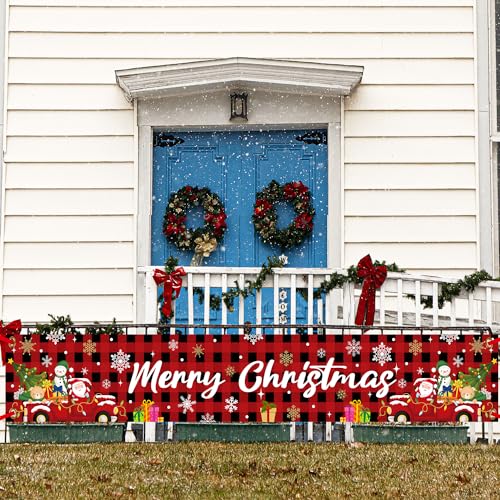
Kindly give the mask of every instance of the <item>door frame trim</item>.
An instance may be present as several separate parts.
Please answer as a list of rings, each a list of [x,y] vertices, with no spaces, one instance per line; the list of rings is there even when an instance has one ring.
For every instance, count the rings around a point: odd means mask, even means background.
[[[325,128],[328,134],[328,169],[327,264],[328,268],[341,267],[343,263],[344,232],[343,187],[344,178],[343,165],[343,96],[328,97],[294,94],[273,93],[257,91],[250,96],[250,109],[249,122],[244,124],[228,124],[227,103],[230,93],[225,91],[201,96],[168,97],[159,99],[139,99],[135,107],[138,138],[137,204],[136,251],[136,271],[139,267],[151,265],[151,240],[153,133],[153,129],[167,129],[173,132],[185,130],[198,131],[224,130],[231,131],[245,130],[300,129]],[[145,273],[136,273],[136,323],[143,323],[145,319]],[[283,101],[287,102],[285,111],[279,104]]]

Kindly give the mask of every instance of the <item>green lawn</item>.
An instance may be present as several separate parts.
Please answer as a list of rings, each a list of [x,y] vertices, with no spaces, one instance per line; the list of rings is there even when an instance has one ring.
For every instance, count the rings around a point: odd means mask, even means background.
[[[0,498],[36,498],[62,499],[69,498],[177,498],[394,498],[500,498],[500,446],[372,445],[350,447],[336,444],[259,444],[168,443],[164,444],[62,445],[0,445]]]

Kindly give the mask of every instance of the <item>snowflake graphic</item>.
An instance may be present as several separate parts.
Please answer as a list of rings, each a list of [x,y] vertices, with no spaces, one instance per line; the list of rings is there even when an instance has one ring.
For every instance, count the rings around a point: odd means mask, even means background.
[[[348,340],[346,347],[346,349],[347,353],[353,357],[360,355],[360,352],[362,348],[360,341],[355,340],[357,339],[353,339],[349,341]]]
[[[88,339],[83,345],[83,352],[89,356],[90,356],[94,353],[96,353],[96,343],[95,343],[90,339]]]
[[[48,341],[50,341],[54,343],[54,345],[56,345],[60,342],[64,341],[66,339],[65,334],[62,330],[56,330],[48,333],[46,337]]]
[[[24,340],[21,343],[22,354],[26,354],[31,355],[32,351],[36,350],[35,349],[36,343],[33,342],[31,338]]]
[[[111,381],[108,379],[104,379],[102,382],[102,387],[106,389],[109,389],[111,386]]]
[[[192,348],[192,352],[195,356],[196,358],[200,358],[204,356],[205,348],[201,345],[200,344],[196,344],[195,347]]]
[[[201,416],[200,423],[204,424],[215,423],[216,423],[214,415],[207,412],[203,415]]]
[[[280,364],[285,365],[283,366],[287,367],[293,363],[293,354],[287,351],[283,351],[285,352],[280,353]]]
[[[473,342],[469,342],[470,350],[470,351],[474,353],[474,355],[481,354],[482,354],[482,352],[486,347],[486,343],[479,338],[478,339],[474,338]]]
[[[287,299],[287,291],[283,289],[279,292],[279,297],[280,301],[283,301]]]
[[[88,369],[85,367],[83,367],[81,371],[82,375],[85,376],[88,374]]]
[[[226,367],[225,372],[228,377],[232,377],[236,372],[235,368],[232,366],[230,365]]]
[[[264,338],[262,333],[259,331],[260,332],[254,331],[247,331],[244,335],[244,340],[246,340],[252,344],[253,345],[260,341]]]
[[[279,312],[284,313],[287,311],[288,307],[286,302],[280,302],[279,305]]]
[[[421,353],[422,353],[422,343],[417,340],[413,340],[409,345],[409,353],[414,354],[412,355],[416,356]]]
[[[342,389],[341,389],[336,392],[336,396],[337,400],[342,401],[346,398],[346,391]]]
[[[326,350],[323,348],[321,348],[317,350],[317,357],[321,359],[325,358],[326,356]]]
[[[460,355],[457,354],[453,359],[453,364],[456,368],[460,368],[464,363],[464,358]]]
[[[407,381],[404,379],[402,378],[398,380],[398,387],[402,388],[402,389],[406,387],[407,385]]]
[[[459,338],[460,334],[459,332],[448,331],[443,331],[440,336],[440,340],[444,341],[449,345],[451,345],[455,340],[456,342]]]
[[[47,353],[41,360],[41,364],[46,368],[50,367],[52,364],[53,359]]]
[[[193,406],[196,404],[196,401],[192,400],[190,395],[189,393],[187,397],[181,396],[180,397],[181,403],[177,404],[179,405],[177,406],[183,410],[183,414],[185,414],[189,411],[194,412]]]
[[[279,323],[282,324],[286,324],[288,320],[286,315],[285,314],[281,314],[279,317]]]
[[[296,407],[296,405],[292,405],[292,406],[287,408],[287,416],[291,421],[295,421],[300,419],[300,408]]]
[[[111,362],[111,368],[116,369],[120,373],[131,367],[129,363],[130,358],[130,354],[124,353],[121,348],[117,353],[111,355],[112,364]]]
[[[232,413],[238,410],[238,400],[233,396],[228,397],[230,398],[225,399],[226,406],[225,404],[224,408],[230,413]]]
[[[376,347],[372,348],[373,355],[372,360],[378,363],[382,366],[387,362],[392,361],[392,347],[387,346],[382,342]]]
[[[422,376],[424,372],[424,369],[421,367],[420,366],[417,370],[417,374],[420,376]]]
[[[177,341],[174,339],[173,339],[168,342],[168,348],[172,351],[174,351],[178,349],[178,341]]]

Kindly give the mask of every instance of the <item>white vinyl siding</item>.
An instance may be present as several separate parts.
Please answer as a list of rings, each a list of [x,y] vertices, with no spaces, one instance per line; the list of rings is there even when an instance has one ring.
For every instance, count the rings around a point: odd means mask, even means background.
[[[343,263],[348,266],[370,251],[373,257],[396,262],[406,269],[460,275],[477,268],[476,109],[474,55],[474,0],[282,0],[257,1],[230,0],[9,0],[4,208],[3,255],[4,263],[2,315],[4,319],[45,320],[48,313],[69,314],[76,320],[134,320],[136,224],[137,198],[136,143],[133,108],[115,82],[115,69],[183,62],[199,58],[262,57],[358,65],[365,67],[362,83],[344,103],[342,184],[343,196]]]

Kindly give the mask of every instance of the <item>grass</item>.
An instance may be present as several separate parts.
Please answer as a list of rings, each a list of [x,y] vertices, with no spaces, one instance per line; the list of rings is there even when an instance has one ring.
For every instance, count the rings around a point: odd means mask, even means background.
[[[204,498],[411,498],[500,498],[498,487],[500,472],[500,446],[384,445],[350,446],[335,444],[240,444],[201,443],[167,443],[157,444],[31,445],[4,445],[0,447],[0,497],[9,499],[24,498],[34,499],[41,498],[159,498],[191,499]]]

